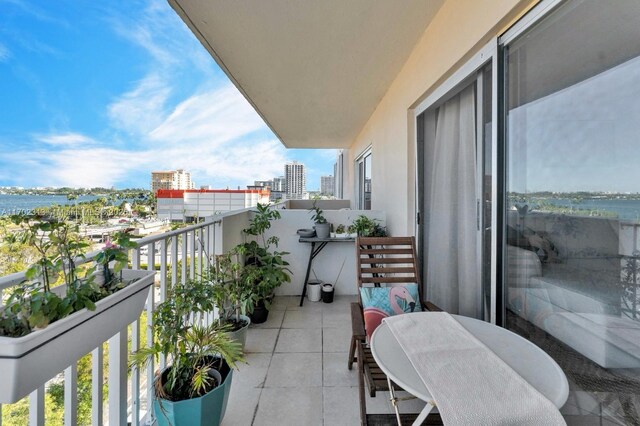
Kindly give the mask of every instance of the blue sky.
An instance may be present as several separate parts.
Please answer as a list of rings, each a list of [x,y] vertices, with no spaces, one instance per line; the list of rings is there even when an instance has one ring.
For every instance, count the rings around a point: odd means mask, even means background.
[[[283,174],[283,163],[296,159],[307,166],[307,189],[319,188],[319,176],[333,173],[335,150],[286,150],[164,0],[135,0],[117,1],[67,0],[43,1],[0,0],[0,186],[149,187],[151,170],[184,168],[191,171],[196,185],[210,185],[217,188],[242,186]]]

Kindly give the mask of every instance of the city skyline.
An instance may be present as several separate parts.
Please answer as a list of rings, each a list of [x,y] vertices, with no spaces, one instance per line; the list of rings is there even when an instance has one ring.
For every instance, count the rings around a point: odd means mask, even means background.
[[[305,162],[312,189],[319,184],[319,177],[332,171],[336,150],[288,150],[278,140],[164,0],[148,0],[143,2],[75,3],[60,2],[31,4],[27,2],[5,3],[0,21],[0,87],[4,95],[0,100],[0,153],[0,186],[39,187],[149,187],[149,171],[189,169],[195,182],[221,188],[251,185],[252,181],[280,176],[283,164],[293,161]]]

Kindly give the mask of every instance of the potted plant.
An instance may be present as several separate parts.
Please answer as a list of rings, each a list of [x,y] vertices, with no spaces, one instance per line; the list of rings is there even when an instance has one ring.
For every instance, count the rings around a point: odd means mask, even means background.
[[[345,228],[345,225],[341,224],[337,226],[336,231],[336,238],[347,238],[347,234],[348,235]]]
[[[154,282],[154,272],[136,271],[123,269],[128,259],[127,255],[122,253],[132,243],[124,236],[118,239],[122,246],[112,244],[95,258],[102,260],[108,279],[97,282],[95,267],[83,269],[77,266],[85,260],[84,251],[89,245],[77,235],[77,227],[64,222],[25,216],[15,216],[11,219],[22,229],[15,236],[31,246],[39,253],[39,259],[26,271],[24,281],[11,290],[7,301],[0,309],[0,369],[3,373],[3,378],[0,382],[0,403],[13,403],[43,384],[76,360],[98,346],[139,317],[148,295],[148,287]],[[99,275],[104,279],[105,270]]]
[[[209,273],[208,281],[212,287],[212,299],[218,309],[218,322],[222,325],[227,325],[231,335],[243,348],[246,341],[246,332],[251,322],[248,315],[257,301],[258,297],[254,289],[254,281],[256,277],[254,269],[240,262],[243,251],[241,244],[232,250],[222,255],[216,257],[216,263]]]
[[[235,363],[242,360],[240,344],[232,339],[228,334],[229,325],[214,322],[208,325],[200,325],[202,317],[214,309],[213,286],[205,280],[193,280],[183,284],[179,283],[171,289],[168,299],[159,305],[153,315],[153,327],[156,338],[153,345],[139,350],[132,355],[131,365],[142,369],[152,359],[156,359],[161,355],[171,362],[165,369],[157,372],[154,382],[154,391],[153,410],[158,425],[219,425],[224,416],[229,395]]]
[[[330,234],[330,225],[325,217],[324,217],[322,209],[316,205],[316,202],[314,201],[313,207],[309,210],[313,212],[312,219],[315,224],[314,228],[316,232],[317,238],[329,238]]]
[[[359,215],[353,222],[349,227],[349,233],[354,233],[358,236],[365,237],[382,237],[386,236],[386,229],[379,224],[378,220],[369,218],[363,215]]]
[[[270,229],[272,221],[280,219],[280,213],[269,205],[258,204],[257,209],[249,223],[249,227],[243,230],[245,235],[254,237],[254,240],[242,244],[238,249],[245,257],[247,268],[244,273],[250,275],[253,282],[253,290],[256,296],[256,302],[250,313],[252,321],[257,324],[265,322],[268,317],[270,304],[274,296],[275,289],[284,283],[291,281],[290,275],[291,271],[286,267],[290,264],[283,258],[290,253],[283,251],[276,251],[280,239],[276,236],[266,237],[266,231]]]

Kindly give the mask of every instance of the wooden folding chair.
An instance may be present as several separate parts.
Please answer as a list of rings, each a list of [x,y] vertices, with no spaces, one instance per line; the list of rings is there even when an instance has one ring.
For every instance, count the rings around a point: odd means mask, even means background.
[[[377,391],[390,391],[386,376],[376,363],[366,342],[366,336],[362,303],[360,296],[360,288],[364,286],[383,286],[387,284],[417,284],[420,302],[423,310],[440,311],[438,307],[431,303],[424,300],[421,281],[417,261],[414,237],[361,237],[356,240],[356,252],[358,294],[359,302],[351,304],[352,335],[347,368],[352,369],[353,363],[357,361],[359,384],[359,392],[361,425],[366,425],[370,422],[366,410],[365,381],[369,391],[369,396],[375,397]],[[402,390],[398,385],[393,384],[394,390]]]

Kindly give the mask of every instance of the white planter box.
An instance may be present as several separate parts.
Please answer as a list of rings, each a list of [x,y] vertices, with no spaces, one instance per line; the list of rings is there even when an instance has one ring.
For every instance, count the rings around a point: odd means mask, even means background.
[[[354,233],[343,233],[341,234],[336,234],[336,238],[341,239],[356,238],[358,234]]]
[[[46,328],[18,338],[0,337],[0,403],[13,403],[21,399],[58,374],[78,359],[93,350],[139,317],[144,307],[149,292],[148,287],[154,283],[155,272],[149,271],[124,269],[122,275],[124,280],[128,281],[138,278],[138,280],[97,303],[94,312],[84,309],[51,324]]]

